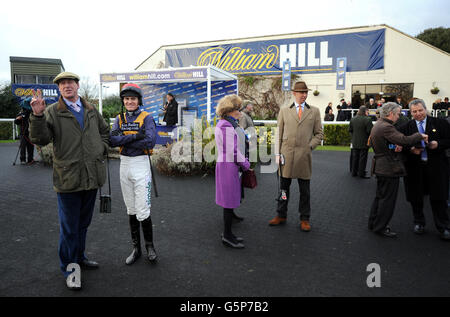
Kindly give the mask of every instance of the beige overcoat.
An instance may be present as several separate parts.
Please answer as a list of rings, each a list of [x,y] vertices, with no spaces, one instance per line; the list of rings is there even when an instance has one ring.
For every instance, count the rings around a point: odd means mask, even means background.
[[[320,113],[319,109],[306,103],[302,115],[301,120],[299,120],[295,105],[293,104],[289,107],[285,107],[280,110],[278,117],[278,144],[277,153],[283,154],[285,158],[285,164],[281,169],[282,177],[287,178],[298,178],[308,180],[311,178],[312,170],[312,158],[311,151],[320,145],[323,138],[323,132]]]

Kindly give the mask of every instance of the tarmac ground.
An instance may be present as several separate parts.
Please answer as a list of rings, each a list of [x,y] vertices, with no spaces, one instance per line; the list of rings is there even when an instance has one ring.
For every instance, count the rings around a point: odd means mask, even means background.
[[[152,197],[152,213],[155,247],[159,257],[157,264],[152,265],[143,256],[132,266],[125,265],[125,259],[132,250],[128,221],[119,182],[119,160],[110,160],[112,192],[112,214],[100,214],[97,200],[92,222],[88,231],[86,253],[89,258],[100,263],[98,270],[82,270],[82,290],[77,292],[68,290],[59,267],[58,248],[59,230],[56,195],[52,187],[52,168],[38,162],[30,166],[12,165],[17,149],[17,143],[0,144],[0,234],[2,245],[0,252],[0,296],[13,297],[69,296],[73,297],[96,296],[195,297],[227,297],[382,296],[450,296],[450,243],[440,240],[434,225],[428,199],[425,206],[427,223],[425,235],[419,236],[413,233],[412,211],[405,199],[403,182],[400,187],[395,213],[391,222],[392,229],[398,233],[398,238],[391,239],[378,236],[366,229],[370,206],[375,194],[376,178],[366,180],[351,177],[348,168],[349,152],[313,151],[313,176],[311,182],[312,232],[300,232],[298,213],[298,183],[292,182],[287,225],[269,228],[268,221],[275,215],[277,188],[276,174],[258,174],[258,188],[244,192],[246,196],[236,213],[244,217],[244,221],[233,226],[234,232],[245,239],[245,249],[237,250],[225,247],[220,240],[223,224],[222,209],[215,204],[215,176],[168,177],[156,174],[159,197]],[[380,287],[367,287],[373,273],[372,262],[380,266]]]

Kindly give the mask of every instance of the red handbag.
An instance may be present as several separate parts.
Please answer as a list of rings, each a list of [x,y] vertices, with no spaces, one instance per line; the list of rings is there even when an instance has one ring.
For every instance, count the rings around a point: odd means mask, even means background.
[[[256,175],[254,171],[255,170],[248,170],[243,172],[242,179],[242,185],[243,187],[252,189],[256,187],[257,186],[257,182]]]

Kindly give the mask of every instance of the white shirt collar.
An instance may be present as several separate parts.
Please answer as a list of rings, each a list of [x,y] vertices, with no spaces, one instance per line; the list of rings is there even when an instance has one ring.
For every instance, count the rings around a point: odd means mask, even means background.
[[[294,101],[296,108],[299,108],[299,104],[295,101]],[[301,104],[302,109],[304,109],[305,105],[306,102],[305,102]]]
[[[427,120],[427,119],[426,115],[423,121],[422,119],[423,123],[424,128],[425,128]],[[419,126],[420,122],[421,121],[415,120],[416,121],[416,125]]]
[[[70,101],[67,99],[63,97],[64,100],[66,104],[77,112],[81,112],[79,111],[83,108],[80,97],[78,97],[77,101],[75,103]]]

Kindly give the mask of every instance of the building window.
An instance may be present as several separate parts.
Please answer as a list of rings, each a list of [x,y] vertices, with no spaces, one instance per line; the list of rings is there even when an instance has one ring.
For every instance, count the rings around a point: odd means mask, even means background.
[[[382,98],[384,98],[386,102],[392,101],[393,102],[397,102],[396,97],[400,96],[402,100],[401,101],[403,107],[407,107],[409,100],[413,98],[414,84],[412,83],[401,83],[399,84],[367,84],[369,85],[362,84],[352,85],[352,105],[357,106],[364,105],[368,103],[370,98],[374,98],[375,102],[376,102]]]
[[[53,84],[53,80],[55,76],[42,75],[38,75],[38,83],[41,84]]]
[[[16,73],[15,78],[15,83],[20,84],[36,84],[36,75],[17,75]]]

